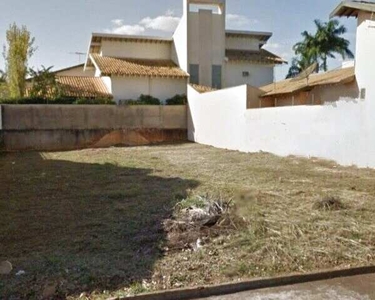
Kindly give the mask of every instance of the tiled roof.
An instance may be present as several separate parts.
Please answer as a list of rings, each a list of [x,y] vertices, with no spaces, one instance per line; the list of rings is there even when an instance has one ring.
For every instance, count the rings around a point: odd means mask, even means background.
[[[229,60],[230,61],[246,61],[259,63],[274,64],[282,64],[287,62],[283,60],[283,59],[268,51],[264,49],[260,49],[259,51],[249,50],[245,50],[229,49],[227,50],[226,51],[226,56]]]
[[[102,97],[105,98],[112,98],[112,95],[109,93],[107,88],[101,79],[101,78],[90,77],[70,76],[56,76],[56,80],[60,85],[62,89],[64,96],[71,97],[96,98]]]
[[[318,86],[339,84],[352,82],[355,78],[355,71],[354,67],[349,67],[351,68],[346,68],[318,74],[314,74],[310,75],[308,79],[304,78],[296,80],[297,79],[290,79],[270,84],[260,88],[266,93],[261,97],[273,96],[277,95],[290,94],[301,90],[308,89]]]
[[[194,84],[190,84],[190,86],[194,88],[194,89],[200,93],[205,93],[215,91],[217,90],[213,88],[212,87],[200,85]]]
[[[172,60],[157,60],[141,59],[125,58],[103,57],[97,54],[91,54],[90,56],[94,63],[98,67],[102,74],[102,76],[126,76],[149,77],[157,77],[180,78],[187,78],[190,76],[178,67]]]

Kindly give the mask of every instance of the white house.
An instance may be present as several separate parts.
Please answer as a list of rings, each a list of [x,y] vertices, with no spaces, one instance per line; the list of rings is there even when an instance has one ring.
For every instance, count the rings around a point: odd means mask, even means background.
[[[151,95],[163,101],[177,94],[186,94],[188,83],[219,89],[246,84],[259,87],[273,82],[275,65],[285,63],[281,58],[267,51],[263,47],[273,34],[266,32],[226,30],[226,0],[183,0],[183,15],[179,25],[172,38],[93,33],[91,39],[85,65],[65,69],[57,72],[57,76],[84,76],[101,78],[110,93],[116,101],[131,99],[136,99],[142,94]]]

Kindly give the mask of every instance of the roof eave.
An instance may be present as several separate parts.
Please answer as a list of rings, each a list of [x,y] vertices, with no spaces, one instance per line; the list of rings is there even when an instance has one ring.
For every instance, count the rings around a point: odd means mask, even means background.
[[[358,12],[361,11],[375,12],[375,3],[363,3],[348,1],[343,1],[334,9],[330,15],[330,19],[337,17],[343,17],[345,16],[349,18],[350,17],[358,17]]]

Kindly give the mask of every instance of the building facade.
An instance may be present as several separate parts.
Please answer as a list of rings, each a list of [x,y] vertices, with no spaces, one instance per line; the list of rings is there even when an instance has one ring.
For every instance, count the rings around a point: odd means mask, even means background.
[[[56,76],[84,76],[101,78],[110,93],[117,102],[129,100],[136,100],[141,94],[153,96],[163,101],[178,94],[186,94],[188,83],[215,89],[219,89],[246,84],[259,87],[273,82],[275,65],[285,63],[281,58],[267,51],[263,47],[273,34],[266,32],[226,30],[226,0],[183,0],[183,15],[179,25],[172,38],[93,33],[90,42],[86,63],[82,66],[78,66],[56,72]]]

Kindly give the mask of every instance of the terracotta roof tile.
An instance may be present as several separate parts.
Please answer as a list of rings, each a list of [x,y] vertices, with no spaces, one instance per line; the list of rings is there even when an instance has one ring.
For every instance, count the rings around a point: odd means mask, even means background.
[[[194,88],[194,89],[200,93],[205,93],[215,91],[217,90],[213,88],[208,86],[194,84],[190,84],[190,86]]]
[[[56,80],[60,85],[62,89],[64,96],[73,97],[96,98],[100,97],[107,98],[112,98],[112,95],[109,93],[107,88],[101,79],[101,78],[90,77],[70,76],[56,76]]]
[[[355,71],[354,67],[351,67],[318,74],[314,74],[310,75],[308,79],[304,78],[296,80],[297,79],[289,79],[275,83],[270,84],[266,86],[259,88],[265,92],[263,97],[279,95],[286,94],[290,94],[302,90],[324,85],[331,85],[343,83],[347,83],[352,82],[355,78]]]
[[[226,56],[229,60],[230,61],[246,61],[259,63],[274,64],[281,64],[286,63],[286,61],[272,53],[264,49],[260,49],[259,51],[249,50],[248,50],[227,49],[226,52]]]
[[[103,76],[123,76],[156,77],[183,78],[187,78],[190,76],[178,67],[172,60],[154,60],[142,59],[124,58],[104,57],[97,54],[91,54],[91,58],[100,70]]]

